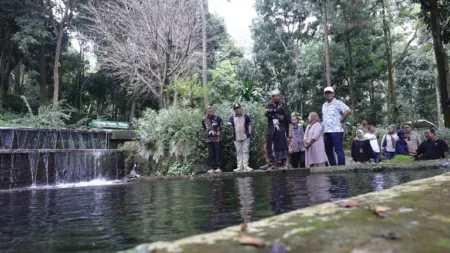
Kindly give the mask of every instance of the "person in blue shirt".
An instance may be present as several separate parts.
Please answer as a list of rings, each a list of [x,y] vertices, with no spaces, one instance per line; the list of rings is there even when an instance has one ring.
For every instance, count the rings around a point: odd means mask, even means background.
[[[395,154],[398,155],[404,155],[408,156],[410,155],[408,149],[407,143],[406,140],[408,137],[407,133],[403,130],[399,130],[396,135],[400,138],[396,141],[395,148]]]

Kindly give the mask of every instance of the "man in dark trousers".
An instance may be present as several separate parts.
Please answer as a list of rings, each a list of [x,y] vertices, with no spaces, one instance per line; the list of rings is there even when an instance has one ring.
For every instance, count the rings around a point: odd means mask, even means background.
[[[326,101],[323,105],[322,109],[322,113],[323,123],[322,121],[324,136],[325,148],[329,163],[330,166],[341,165],[345,165],[345,156],[343,146],[344,129],[343,126],[346,120],[351,113],[350,108],[341,101],[335,98],[335,90],[331,87],[326,87],[324,90],[324,94]],[[339,161],[336,164],[335,153]]]
[[[218,116],[214,114],[213,108],[209,106],[207,109],[207,114],[202,121],[202,125],[204,133],[208,147],[209,163],[210,168],[207,173],[218,173],[222,172],[221,168],[223,167],[223,162],[221,148],[221,130],[223,123],[222,119]]]
[[[425,133],[426,140],[420,144],[420,145],[417,151],[417,155],[419,156],[421,160],[433,160],[445,158],[446,153],[449,151],[449,147],[445,141],[441,139],[438,138],[436,134],[435,129],[431,128],[432,129],[428,129]]]
[[[265,108],[265,115],[268,119],[268,127],[266,141],[266,153],[269,159],[268,164],[261,167],[261,169],[276,169],[280,167],[284,167],[286,165],[289,154],[287,139],[288,133],[290,120],[290,116],[285,108],[284,103],[281,103],[281,96],[280,91],[277,89],[271,92],[272,100]]]

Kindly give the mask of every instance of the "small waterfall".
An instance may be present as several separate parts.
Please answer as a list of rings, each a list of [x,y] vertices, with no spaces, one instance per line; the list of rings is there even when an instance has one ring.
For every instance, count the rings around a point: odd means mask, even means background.
[[[49,184],[49,153],[44,153],[42,156],[42,157],[46,171],[46,180],[48,186]]]
[[[30,164],[30,168],[32,179],[32,184],[35,185],[37,180],[38,165],[39,159],[40,154],[37,152],[29,152],[28,155],[29,160]]]
[[[108,149],[110,133],[105,131],[86,131],[38,129],[22,129],[0,128],[0,177],[0,188],[7,187],[16,187],[34,185],[38,186],[70,183],[86,182],[94,180],[112,180],[119,179],[124,176],[121,164],[122,159],[122,152]]]
[[[92,150],[84,150],[86,151],[68,152],[64,152],[56,153],[54,163],[56,179],[56,183],[65,183],[82,182],[105,178],[110,179],[118,179],[120,176],[119,159],[118,152],[114,151]]]
[[[83,133],[74,133],[77,135],[79,144],[79,148],[77,149],[86,149],[86,144],[85,137]]]
[[[14,136],[14,129],[5,129],[1,131],[0,132],[1,148],[4,149],[12,149],[13,142]]]

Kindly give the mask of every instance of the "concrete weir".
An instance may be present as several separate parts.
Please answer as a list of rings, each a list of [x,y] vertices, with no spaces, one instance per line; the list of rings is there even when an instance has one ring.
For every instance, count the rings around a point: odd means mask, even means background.
[[[216,253],[241,252],[355,252],[450,252],[450,176],[450,172],[440,176],[414,181],[385,190],[358,196],[348,200],[343,200],[338,203],[327,203],[294,211],[247,224],[230,227],[213,233],[198,235],[171,242],[158,242],[140,245],[133,249],[123,252],[157,252],[212,252]],[[415,163],[414,168],[442,166],[442,161]],[[398,165],[389,165],[391,170]]]
[[[32,186],[88,181],[99,178],[116,179],[124,177],[122,152],[116,149],[119,143],[136,138],[133,131],[115,130],[89,130],[53,129],[14,128],[0,127],[0,189],[7,189]]]

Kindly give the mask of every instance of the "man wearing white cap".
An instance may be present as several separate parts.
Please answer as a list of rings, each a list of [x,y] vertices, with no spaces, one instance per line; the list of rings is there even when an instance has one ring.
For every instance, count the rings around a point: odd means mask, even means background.
[[[329,163],[330,166],[336,166],[336,161],[334,153],[336,153],[338,160],[338,165],[345,165],[345,156],[343,148],[343,131],[344,133],[343,125],[348,117],[351,113],[350,108],[341,101],[335,98],[335,93],[333,87],[326,87],[324,90],[326,101],[322,108],[323,125],[325,148]]]
[[[288,133],[288,128],[290,121],[290,116],[284,106],[280,101],[281,97],[280,91],[278,89],[271,91],[272,101],[265,107],[265,115],[268,119],[268,126],[266,142],[266,153],[269,159],[268,165],[262,166],[261,169],[267,169],[271,168],[276,169],[279,167],[284,167],[285,163],[286,163],[289,156],[288,149],[287,139]]]

